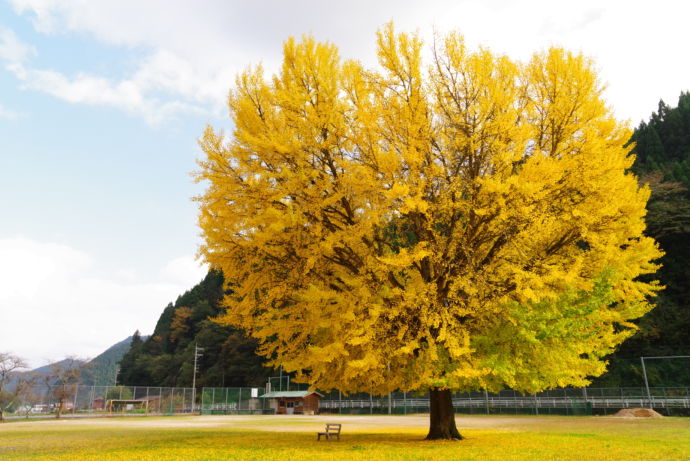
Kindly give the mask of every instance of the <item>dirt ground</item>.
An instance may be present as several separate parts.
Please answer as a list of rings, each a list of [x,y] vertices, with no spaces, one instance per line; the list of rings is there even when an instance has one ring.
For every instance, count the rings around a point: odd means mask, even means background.
[[[19,422],[12,425],[30,424],[37,426],[56,426],[68,427],[91,426],[110,426],[138,428],[215,427],[223,427],[241,430],[251,430],[281,432],[317,431],[322,429],[326,423],[330,422],[343,424],[343,430],[350,432],[374,432],[392,427],[423,430],[428,428],[429,415],[388,416],[384,415],[320,415],[316,416],[254,415],[205,415],[199,416],[135,417],[81,418]],[[561,420],[565,421],[572,420],[573,417],[553,417],[482,415],[465,416],[457,415],[456,422],[458,428],[486,429],[497,428],[508,430],[518,430],[526,426],[541,425],[546,422],[556,424]]]
[[[623,409],[619,411],[612,416],[618,417],[627,418],[663,418],[663,416],[654,410],[646,408],[629,408],[627,409]]]

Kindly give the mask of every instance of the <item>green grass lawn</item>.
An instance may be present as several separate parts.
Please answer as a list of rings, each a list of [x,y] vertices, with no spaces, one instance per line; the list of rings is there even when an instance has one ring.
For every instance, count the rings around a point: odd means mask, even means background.
[[[425,442],[425,416],[348,416],[310,417],[253,416],[150,417],[26,422],[17,422],[0,425],[0,460],[57,460],[72,461],[149,460],[153,461],[176,460],[373,460],[579,460],[690,460],[690,418],[672,418],[636,420],[600,417],[476,416],[458,417],[458,424],[466,440],[459,442]],[[316,432],[327,422],[341,422],[343,426],[342,440],[338,442],[316,442]]]

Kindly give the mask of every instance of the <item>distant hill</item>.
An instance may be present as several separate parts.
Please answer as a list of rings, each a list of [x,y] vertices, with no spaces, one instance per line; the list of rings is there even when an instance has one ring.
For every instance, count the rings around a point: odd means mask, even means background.
[[[59,366],[65,365],[70,362],[70,359],[63,359],[63,360],[51,363],[40,367],[30,371],[29,373],[39,374],[40,375],[46,375],[50,373],[50,367],[54,366],[55,365],[61,365]],[[82,361],[78,361],[81,363],[85,364],[88,362]]]
[[[83,367],[83,372],[80,384],[101,386],[114,385],[116,370],[119,362],[129,349],[133,339],[133,335],[111,346],[93,359],[89,361],[79,361]],[[41,375],[46,375],[50,373],[51,366],[67,364],[71,359],[63,359],[63,360],[51,363],[23,373],[31,373]],[[149,336],[143,336],[146,340]],[[22,371],[16,374],[21,375]]]
[[[89,362],[88,371],[83,380],[85,384],[100,386],[109,385],[114,385],[116,372],[118,364],[129,349],[132,342],[133,336],[131,336],[119,342],[110,347]],[[142,339],[147,339],[149,336],[143,336]]]
[[[71,368],[74,366],[85,366],[87,362],[80,360],[72,361],[72,359],[67,358],[65,359],[42,366],[29,371],[19,371],[12,374],[8,383],[8,388],[12,389],[16,384],[19,378],[23,376],[30,375],[37,378],[36,385],[43,385],[45,377],[51,373],[51,367],[55,366]]]

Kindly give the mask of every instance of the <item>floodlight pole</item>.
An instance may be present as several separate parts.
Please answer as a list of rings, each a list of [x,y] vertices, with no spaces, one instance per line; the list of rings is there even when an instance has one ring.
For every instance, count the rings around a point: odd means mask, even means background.
[[[195,410],[196,390],[196,376],[198,369],[197,365],[197,361],[203,354],[199,353],[205,349],[198,347],[197,343],[195,343],[194,362],[193,368],[192,401],[192,414]]]
[[[640,357],[641,361],[643,374],[648,401],[648,407],[653,408],[652,402],[651,399],[651,395],[646,372],[645,361],[644,362],[645,357]]]

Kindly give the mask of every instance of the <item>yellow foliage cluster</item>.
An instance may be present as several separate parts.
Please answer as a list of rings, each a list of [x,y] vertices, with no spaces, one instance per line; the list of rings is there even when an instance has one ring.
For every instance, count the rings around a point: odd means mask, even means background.
[[[189,329],[189,321],[191,317],[192,311],[189,307],[183,307],[185,306],[177,308],[174,312],[174,316],[172,320],[171,325],[170,339],[173,341],[177,341],[181,338],[183,338],[185,334]]]
[[[206,156],[196,177],[209,187],[201,197],[199,222],[205,241],[200,252],[209,263],[222,269],[234,293],[226,298],[227,314],[220,321],[247,329],[262,345],[262,353],[317,388],[384,393],[389,391],[437,388],[496,390],[505,386],[531,392],[553,386],[586,384],[586,377],[603,373],[602,357],[629,336],[634,326],[629,322],[651,309],[648,299],[659,287],[639,278],[655,271],[660,252],[654,241],[643,235],[645,207],[650,192],[628,171],[634,160],[624,146],[631,132],[616,120],[602,98],[602,87],[589,59],[555,47],[535,55],[527,62],[517,62],[484,49],[469,51],[459,33],[435,42],[430,66],[421,60],[422,43],[417,36],[396,33],[390,23],[378,32],[379,69],[366,69],[357,61],[341,60],[335,46],[308,38],[286,41],[281,72],[267,80],[260,66],[240,74],[228,101],[235,128],[230,139],[208,127],[200,142]]]

